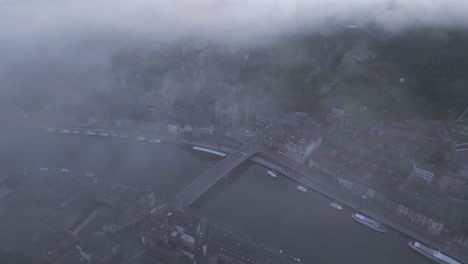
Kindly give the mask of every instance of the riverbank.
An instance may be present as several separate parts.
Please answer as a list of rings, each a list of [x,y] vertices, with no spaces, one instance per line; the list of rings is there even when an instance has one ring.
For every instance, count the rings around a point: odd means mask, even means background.
[[[269,164],[262,163],[263,165],[277,170],[282,174],[301,184],[305,185],[319,193],[333,200],[337,200],[341,201],[348,207],[379,220],[388,226],[398,231],[423,243],[440,249],[444,249],[448,241],[440,237],[435,237],[427,235],[417,231],[414,227],[400,219],[396,215],[383,210],[382,207],[374,202],[370,202],[343,189],[333,182],[322,178],[321,176],[312,176],[309,172],[293,166],[288,162],[273,154],[265,150],[262,155],[266,156]],[[155,133],[155,131],[143,131],[127,131],[128,135],[134,137],[140,136],[151,137],[158,137],[162,142],[191,145],[197,145],[231,154],[234,148],[224,146],[219,143],[210,143],[204,142],[198,139],[193,139],[169,136]],[[451,250],[448,248],[443,251],[456,258],[463,260],[468,259],[465,253]],[[106,130],[94,130],[97,132],[103,132]],[[70,130],[74,128],[69,127]]]

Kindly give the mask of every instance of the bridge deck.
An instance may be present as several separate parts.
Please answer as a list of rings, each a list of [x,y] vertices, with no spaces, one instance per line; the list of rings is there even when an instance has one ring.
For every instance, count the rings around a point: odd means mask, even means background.
[[[181,206],[187,206],[194,202],[194,201],[210,188],[233,169],[240,164],[249,158],[254,154],[259,151],[258,149],[248,148],[242,148],[228,156],[212,167],[194,181],[180,192],[176,197],[176,199]]]

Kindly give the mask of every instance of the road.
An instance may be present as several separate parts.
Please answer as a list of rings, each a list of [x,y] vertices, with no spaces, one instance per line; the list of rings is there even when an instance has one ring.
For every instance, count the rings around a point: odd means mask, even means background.
[[[181,206],[185,207],[188,206],[198,198],[205,192],[237,166],[249,158],[260,150],[248,146],[240,149],[222,160],[199,177],[189,185],[180,192],[176,197],[177,203]]]

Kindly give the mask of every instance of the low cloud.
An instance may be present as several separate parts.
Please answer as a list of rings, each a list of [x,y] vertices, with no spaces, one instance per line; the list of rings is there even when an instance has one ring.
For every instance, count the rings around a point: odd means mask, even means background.
[[[298,0],[124,0],[84,0],[80,1],[64,0],[0,0],[0,90],[2,99],[29,95],[28,100],[37,101],[36,95],[46,90],[44,82],[40,88],[34,87],[34,82],[49,78],[54,79],[54,86],[63,86],[85,94],[90,90],[105,89],[112,85],[105,74],[111,71],[112,66],[110,60],[122,50],[137,50],[187,39],[214,42],[235,46],[248,46],[274,41],[288,33],[324,31],[345,25],[367,26],[371,23],[389,31],[396,31],[407,28],[424,26],[435,27],[466,27],[468,23],[468,1],[464,0],[317,0],[310,1]],[[47,100],[60,102],[60,92],[65,96],[75,96],[60,88],[47,90],[50,96]],[[76,79],[74,85],[59,83],[62,76],[72,76]],[[90,97],[96,96],[90,93]]]

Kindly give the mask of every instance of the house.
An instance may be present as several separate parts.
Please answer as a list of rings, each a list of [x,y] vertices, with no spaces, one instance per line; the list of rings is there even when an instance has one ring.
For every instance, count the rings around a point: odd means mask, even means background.
[[[175,124],[168,124],[168,132],[173,134],[177,134],[179,131],[179,125]]]
[[[435,166],[427,163],[423,161],[413,161],[413,171],[412,171],[414,175],[421,178],[428,183],[432,183],[431,182],[434,177],[436,170]]]
[[[438,185],[441,191],[448,192],[452,194],[460,195],[461,196],[468,195],[468,178],[462,176],[458,174],[448,172],[444,175],[441,178]]]
[[[425,227],[428,232],[433,235],[439,235],[442,231],[444,227],[444,223],[443,223],[439,220],[435,220],[428,216],[421,213],[418,213],[408,207],[405,206],[401,204],[398,205],[397,215],[407,218],[412,224],[418,225],[422,227]]]
[[[322,137],[318,135],[314,135],[310,136],[306,134],[301,135],[295,134],[297,135],[291,135],[288,139],[285,145],[285,155],[293,159],[298,162],[302,163],[319,147],[322,142]]]

